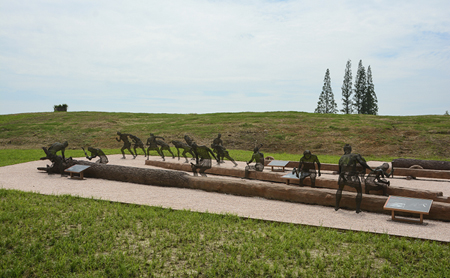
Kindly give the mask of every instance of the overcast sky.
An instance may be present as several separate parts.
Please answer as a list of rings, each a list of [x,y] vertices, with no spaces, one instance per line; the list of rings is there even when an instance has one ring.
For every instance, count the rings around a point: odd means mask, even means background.
[[[450,107],[450,1],[401,1],[232,1],[225,0],[201,1],[184,0],[150,1],[82,1],[0,0],[0,114],[52,111],[55,104],[68,104],[70,111],[140,112],[153,113],[197,113],[259,111],[295,111],[314,112],[320,95],[326,70],[330,70],[331,84],[338,108],[342,108],[342,85],[347,59],[352,61],[353,82],[360,59],[366,69],[370,65],[381,115],[409,115],[444,114]]]

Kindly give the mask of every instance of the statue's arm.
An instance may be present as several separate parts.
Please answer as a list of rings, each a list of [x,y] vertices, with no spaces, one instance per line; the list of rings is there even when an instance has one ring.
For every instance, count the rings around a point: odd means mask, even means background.
[[[362,165],[365,168],[371,170],[369,171],[374,171],[365,161],[360,155],[357,155],[356,160],[357,158],[358,163]]]
[[[216,161],[219,161],[217,157],[215,155],[212,150],[208,148],[207,151],[213,156]]]
[[[389,174],[387,173],[386,172],[386,177],[389,178],[393,178],[394,176],[394,167],[393,164],[391,170]]]

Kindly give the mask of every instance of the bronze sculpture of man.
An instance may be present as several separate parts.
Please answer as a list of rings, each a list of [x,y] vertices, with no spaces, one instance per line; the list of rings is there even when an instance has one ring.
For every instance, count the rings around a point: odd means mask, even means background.
[[[159,155],[165,160],[164,155],[158,146],[156,139],[158,139],[159,138],[164,140],[164,138],[160,136],[156,136],[152,133],[150,133],[150,137],[147,140],[146,145],[148,146],[147,151],[147,160],[149,160],[149,154],[150,150],[156,150]]]
[[[157,145],[160,146],[160,150],[163,157],[163,161],[165,161],[164,154],[164,150],[168,151],[172,156],[173,160],[175,157],[172,151],[171,150],[169,145],[165,142],[161,140],[156,140]]]
[[[356,203],[356,213],[361,212],[360,207],[362,199],[362,190],[359,171],[357,171],[357,164],[359,164],[364,168],[363,171],[366,169],[373,171],[361,155],[351,153],[352,149],[350,145],[346,144],[344,147],[344,155],[340,158],[339,163],[339,172],[338,185],[339,187],[336,193],[336,201],[335,210],[338,211],[340,202],[342,195],[342,191],[345,185],[353,187],[357,190]]]
[[[92,154],[89,156],[87,155],[86,151],[82,148],[85,153],[87,159],[91,160],[96,157],[98,156],[99,158],[100,159],[95,162],[101,164],[106,164],[109,162],[107,157],[104,152],[100,149],[98,148],[88,147],[88,151]]]
[[[186,155],[188,152],[194,159],[194,153],[193,155],[192,149],[190,146],[185,143],[181,142],[182,141],[173,140],[171,143],[174,145],[177,150],[178,158],[179,161],[180,159],[180,150],[178,149],[183,149],[182,156],[186,159],[185,163],[188,163],[188,159]]]
[[[394,177],[393,176],[394,169],[391,170],[390,173],[386,173],[389,168],[389,164],[384,162],[381,166],[377,167],[371,172],[368,175],[365,180],[365,194],[370,194],[370,190],[382,190],[384,196],[389,196],[387,193],[387,187],[390,186],[390,181],[388,181],[384,178]]]
[[[39,159],[41,160],[49,159],[49,156],[54,155],[56,155],[59,150],[61,153],[62,158],[65,159],[65,149],[68,145],[68,141],[66,141],[62,143],[57,142],[53,143],[48,149],[44,147],[42,147],[42,148],[46,154],[46,157],[43,157]]]
[[[121,147],[121,151],[123,155],[122,159],[126,159],[124,150],[127,149],[132,155],[134,160],[135,157],[136,159],[136,155],[132,152],[131,148],[131,144],[128,139],[128,137],[132,134],[127,134],[119,132],[117,132],[117,134],[119,137],[120,138],[115,138],[118,142],[123,141],[124,144],[122,148]]]
[[[191,168],[193,172],[194,176],[198,176],[199,173],[202,176],[206,177],[205,171],[211,168],[212,166],[211,159],[211,155],[217,161],[219,160],[218,159],[214,154],[212,150],[205,146],[198,146],[194,141],[192,144],[192,149],[195,156],[196,162],[196,164],[191,163]],[[197,174],[197,172],[198,168],[199,170]]]
[[[139,138],[136,136],[130,134],[129,136],[132,140],[134,149],[134,152],[137,158],[137,148],[141,148],[143,150],[145,158],[147,156],[146,152],[144,148],[144,145],[140,138]]]
[[[253,153],[251,159],[247,162],[247,166],[245,168],[245,178],[248,178],[250,170],[251,171],[255,171],[262,172],[264,169],[264,154],[260,152],[259,153],[260,148],[264,145],[261,144],[260,146],[254,148]],[[249,165],[254,161],[255,161],[255,165]]]
[[[231,161],[234,165],[235,167],[238,165],[234,160],[229,154],[229,153],[223,145],[223,141],[221,138],[221,134],[219,133],[217,138],[214,139],[212,144],[211,145],[212,149],[217,153],[218,161],[219,161],[218,164],[223,163],[225,162],[223,161],[225,157]]]
[[[310,177],[311,183],[311,187],[316,187],[315,184],[316,177],[317,173],[315,168],[315,164],[317,164],[318,168],[318,172],[319,178],[321,175],[321,171],[320,173],[321,165],[316,155],[312,155],[310,151],[305,149],[303,157],[300,159],[298,168],[296,170],[296,176],[299,177],[300,181],[300,186],[304,186],[303,182],[306,177]]]
[[[64,155],[65,149],[68,145],[67,140],[63,143],[57,142],[53,144],[47,149],[46,147],[42,147],[46,155],[45,157],[41,157],[40,160],[44,160],[48,159],[52,162],[51,166],[47,165],[46,167],[38,167],[39,170],[45,170],[48,174],[55,173],[59,173],[63,176],[65,176],[64,170],[68,168],[74,164],[71,156],[67,160]],[[57,155],[57,151],[61,151],[61,156]]]

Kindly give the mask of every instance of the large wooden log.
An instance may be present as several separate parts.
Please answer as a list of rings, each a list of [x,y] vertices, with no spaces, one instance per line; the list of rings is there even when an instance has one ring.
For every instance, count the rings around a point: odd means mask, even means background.
[[[401,158],[397,159],[394,159],[392,162],[393,167],[396,168],[408,168],[414,165],[418,165],[422,167],[424,169],[445,170],[450,170],[450,161],[444,161],[428,160],[406,159]]]
[[[258,197],[277,200],[334,207],[336,190],[320,188],[299,187],[289,186],[284,184],[258,181],[253,181],[238,179],[225,179],[212,176],[204,177],[195,177],[183,172],[169,170],[140,168],[112,165],[104,165],[81,161],[77,164],[90,165],[91,167],[84,172],[86,177],[98,178],[150,185],[197,189],[213,192],[224,193],[243,196]],[[363,195],[363,200],[361,206],[362,210],[373,212],[389,214],[390,212],[382,209],[388,197],[373,195]],[[425,216],[425,218],[445,221],[450,221],[450,204],[434,202],[432,206],[430,214]],[[355,210],[356,206],[355,200],[356,194],[352,192],[343,192],[340,207]],[[410,214],[400,213],[398,215],[409,216],[415,216]]]
[[[443,179],[450,179],[450,170],[443,170],[421,169],[399,168],[395,168],[394,172],[395,176],[410,176],[418,178],[424,178]]]
[[[387,188],[387,193],[390,195],[428,199],[441,202],[446,202],[450,203],[450,198],[444,197],[442,191],[434,191],[423,189],[422,190],[403,187],[398,187],[393,185]],[[284,183],[287,181],[281,177],[286,173],[272,172],[268,172],[250,172],[249,178],[263,181]],[[207,174],[212,174],[224,176],[228,176],[242,178],[244,177],[244,170],[241,169],[231,168],[213,167],[207,171]],[[173,163],[169,162],[152,160],[146,160],[145,164],[168,169],[186,171],[191,171],[190,165],[186,164]],[[316,179],[316,186],[321,188],[336,189],[338,188],[337,177],[331,178],[325,178],[323,174],[322,177]],[[356,192],[355,188],[349,187],[344,187],[346,191]],[[381,195],[382,191],[371,191],[371,195]],[[305,186],[310,186],[310,179],[308,177],[304,182]],[[291,181],[292,184],[299,184],[299,180]],[[363,193],[364,191],[364,184],[363,186]]]

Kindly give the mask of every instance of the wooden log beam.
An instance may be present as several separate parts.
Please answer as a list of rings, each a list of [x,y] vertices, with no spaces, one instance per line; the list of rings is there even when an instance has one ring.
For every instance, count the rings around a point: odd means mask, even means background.
[[[427,178],[448,179],[450,179],[450,171],[448,170],[441,170],[421,169],[397,168],[395,168],[394,173],[395,176],[409,176]]]
[[[444,170],[450,170],[450,161],[444,161],[428,160],[408,159],[401,158],[397,159],[394,159],[392,162],[393,167],[396,168],[396,167],[401,168],[408,168],[414,165],[418,165],[422,167],[423,169]]]
[[[213,192],[224,193],[242,196],[256,197],[300,203],[320,205],[334,207],[336,190],[320,188],[298,187],[289,186],[284,184],[244,180],[240,179],[225,179],[212,176],[204,177],[199,176],[195,177],[183,172],[158,169],[151,169],[111,165],[97,164],[78,160],[78,164],[87,165],[92,166],[85,171],[85,177],[98,178],[150,185],[185,188],[198,189]],[[390,212],[382,209],[388,197],[373,195],[364,195],[361,205],[361,209],[372,212],[390,214]],[[424,217],[430,219],[446,221],[450,221],[450,204],[434,202],[429,214]],[[355,200],[356,194],[352,192],[343,192],[340,207],[350,209],[356,209],[356,205]],[[398,214],[403,216],[414,217],[416,215],[403,214]]]
[[[387,192],[390,195],[418,198],[429,199],[436,201],[450,203],[450,198],[444,197],[442,191],[434,191],[422,189],[423,190],[414,189],[403,187],[398,187],[391,185],[393,186],[388,187]],[[285,183],[287,181],[282,178],[283,173],[266,171],[264,172],[250,172],[249,178],[264,181],[281,183]],[[206,171],[207,174],[211,174],[242,178],[246,175],[243,169],[230,168],[214,167]],[[145,164],[162,168],[191,172],[190,164],[181,164],[162,161],[146,160]],[[338,190],[337,177],[333,178],[325,178],[323,174],[322,177],[316,179],[316,186],[320,188],[325,188]],[[345,187],[345,191],[357,192],[354,188],[349,187]],[[371,191],[371,195],[381,195],[382,191]],[[308,177],[304,182],[305,186],[310,186],[310,179]],[[292,184],[299,184],[299,180],[291,181]],[[364,184],[363,186],[363,193],[364,191]]]

